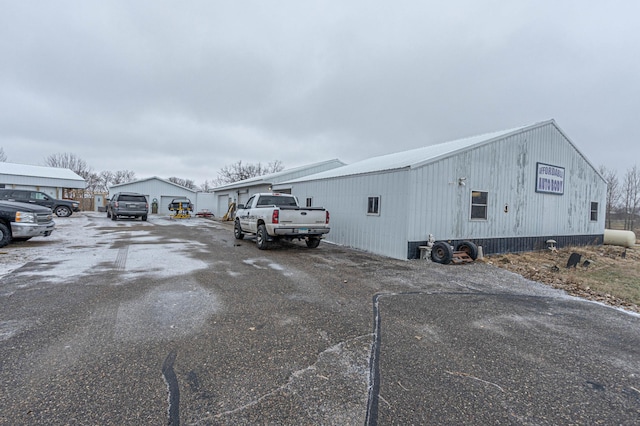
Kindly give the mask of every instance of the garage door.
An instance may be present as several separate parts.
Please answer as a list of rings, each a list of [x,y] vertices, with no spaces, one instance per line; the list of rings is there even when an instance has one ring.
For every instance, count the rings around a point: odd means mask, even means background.
[[[158,213],[161,215],[169,215],[173,213],[169,211],[169,205],[174,198],[179,198],[181,197],[165,196],[161,196],[160,204]]]
[[[224,194],[219,196],[217,202],[217,216],[220,217],[224,216],[227,213],[229,204],[231,201],[228,194]]]

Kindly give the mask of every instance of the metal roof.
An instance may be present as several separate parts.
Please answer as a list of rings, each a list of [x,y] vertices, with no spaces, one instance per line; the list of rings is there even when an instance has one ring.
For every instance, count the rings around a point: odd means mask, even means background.
[[[337,159],[333,159],[325,161],[283,170],[282,171],[250,178],[214,188],[213,191],[218,191],[239,188],[250,186],[255,186],[263,184],[270,184],[279,182],[285,180],[287,175],[314,168],[324,164],[337,163],[344,165],[345,163]]]
[[[326,179],[347,176],[364,174],[408,168],[414,168],[467,149],[500,139],[513,134],[551,123],[555,125],[554,119],[539,123],[475,136],[423,147],[406,151],[389,154],[367,159],[334,169],[285,182],[290,183]]]
[[[70,169],[53,167],[28,165],[4,162],[0,162],[0,174],[5,175],[23,176],[32,177],[44,178],[61,179],[78,181],[83,183],[86,181],[81,177]]]
[[[116,189],[119,187],[134,184],[140,183],[148,181],[160,181],[169,185],[171,185],[184,190],[190,191],[194,193],[198,193],[198,190],[185,187],[165,179],[156,176],[152,176],[154,177],[145,178],[127,182],[123,183],[110,185],[108,189]]]

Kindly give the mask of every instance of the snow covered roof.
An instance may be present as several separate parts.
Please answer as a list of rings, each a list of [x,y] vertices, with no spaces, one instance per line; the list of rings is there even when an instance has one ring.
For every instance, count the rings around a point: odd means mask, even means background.
[[[174,186],[178,188],[196,193],[198,192],[197,190],[188,188],[175,183],[165,179],[156,176],[152,176],[154,177],[145,178],[132,181],[113,185],[109,186],[109,190],[123,186],[140,183],[150,181],[156,180]]]
[[[69,169],[53,167],[28,165],[4,162],[0,162],[0,175],[7,175],[42,178],[60,179],[76,181],[85,183],[84,179],[71,170]]]
[[[346,164],[337,159],[333,159],[325,161],[282,170],[282,171],[250,178],[215,188],[214,191],[224,190],[264,184],[272,184],[280,182],[287,179],[289,177],[297,177],[306,170],[310,170],[314,168],[338,168]]]
[[[285,182],[290,183],[333,178],[338,177],[371,173],[406,168],[415,168],[474,146],[480,145],[532,128],[556,122],[552,120],[531,125],[469,137],[452,141],[405,151],[370,158],[334,169]]]

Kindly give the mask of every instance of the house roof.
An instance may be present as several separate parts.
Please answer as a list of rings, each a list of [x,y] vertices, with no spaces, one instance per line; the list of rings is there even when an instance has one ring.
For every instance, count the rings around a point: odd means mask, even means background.
[[[4,162],[0,162],[0,174],[5,175],[23,176],[30,177],[45,178],[70,180],[84,183],[86,181],[81,177],[70,169],[54,167],[40,166]]]
[[[128,182],[124,183],[111,185],[109,188],[110,190],[116,188],[123,186],[140,183],[153,180],[157,180],[184,190],[190,191],[194,193],[199,192],[193,189],[187,188],[165,179],[155,176],[152,177],[146,178]]]
[[[331,163],[335,163],[337,168],[346,164],[337,159],[333,159],[325,161],[283,170],[279,172],[258,176],[246,179],[229,184],[217,187],[212,190],[216,191],[225,190],[265,184],[273,184],[287,180],[290,176],[303,171],[324,165],[330,165]]]
[[[492,142],[523,131],[551,124],[557,128],[554,119],[530,125],[479,135],[405,151],[375,157],[367,159],[334,169],[285,182],[290,183],[326,179],[347,176],[364,174],[408,168],[416,168],[437,160],[468,149]]]

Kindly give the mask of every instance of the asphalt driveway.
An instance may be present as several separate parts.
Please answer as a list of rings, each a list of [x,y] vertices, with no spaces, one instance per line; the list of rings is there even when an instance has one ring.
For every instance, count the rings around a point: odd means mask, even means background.
[[[424,261],[397,261],[323,243],[315,250],[295,242],[261,252],[251,240],[235,241],[230,225],[204,219],[179,220],[150,216],[148,221],[110,221],[102,214],[87,213],[57,220],[58,228],[51,237],[6,246],[0,255],[0,407],[0,424],[296,424],[403,424],[637,424],[640,414],[640,316],[577,299],[487,265],[443,266]]]

